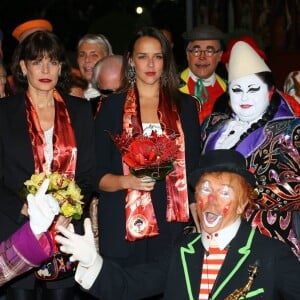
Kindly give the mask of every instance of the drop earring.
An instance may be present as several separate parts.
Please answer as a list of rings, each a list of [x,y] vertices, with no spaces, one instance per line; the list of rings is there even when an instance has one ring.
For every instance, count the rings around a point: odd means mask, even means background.
[[[161,83],[161,85],[164,87],[168,86],[167,85],[167,78],[166,74],[162,74],[161,79],[160,77]]]
[[[128,79],[131,86],[133,86],[135,84],[136,78],[136,73],[135,68],[131,65],[130,64],[128,71]]]

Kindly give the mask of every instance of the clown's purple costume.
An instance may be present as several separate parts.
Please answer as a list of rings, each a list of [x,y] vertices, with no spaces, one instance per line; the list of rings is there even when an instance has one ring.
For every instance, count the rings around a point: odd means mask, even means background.
[[[297,118],[289,105],[280,92],[274,89],[274,84],[270,80],[271,71],[266,67],[258,72],[249,72],[249,75],[240,74],[232,77],[229,87],[231,105],[234,111],[231,116],[223,114],[213,114],[203,123],[202,132],[203,143],[202,152],[205,153],[210,150],[218,148],[232,148],[242,153],[247,160],[249,169],[253,171],[259,185],[259,192],[260,196],[257,202],[257,210],[249,212],[248,219],[254,225],[258,227],[261,233],[284,241],[291,245],[293,251],[300,258],[300,246],[299,242],[300,224],[299,216],[300,200],[300,118]],[[253,117],[250,113],[245,117],[247,109],[240,109],[248,106],[249,111],[253,107],[252,114],[258,114]],[[266,109],[261,105],[262,101],[266,101]],[[267,93],[262,94],[265,88]],[[257,112],[261,108],[261,113]]]
[[[257,225],[259,229],[263,234],[277,238],[285,241],[292,245],[298,256],[300,255],[299,242],[296,237],[297,228],[292,228],[293,218],[297,221],[300,204],[300,175],[299,171],[300,157],[300,118],[295,118],[292,112],[283,98],[278,93],[274,93],[272,102],[277,98],[280,102],[279,107],[272,120],[268,121],[265,125],[256,129],[236,144],[234,148],[246,157],[251,170],[253,170],[260,187],[260,197],[257,203],[259,209],[248,214],[253,225]],[[203,149],[204,153],[215,148],[216,143],[222,132],[226,130],[230,117],[223,114],[213,114],[207,120],[203,127],[203,137],[205,141]]]

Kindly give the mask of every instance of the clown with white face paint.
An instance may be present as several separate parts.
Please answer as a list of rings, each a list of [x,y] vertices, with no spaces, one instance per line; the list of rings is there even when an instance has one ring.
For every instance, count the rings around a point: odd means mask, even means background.
[[[300,258],[300,231],[295,229],[294,221],[299,219],[298,212],[300,205],[299,179],[300,167],[300,153],[299,146],[300,119],[295,114],[282,94],[276,89],[271,71],[264,61],[249,44],[240,41],[233,46],[229,62],[229,74],[228,72],[230,104],[232,111],[231,115],[219,113],[213,114],[202,125],[202,135],[203,143],[202,152],[205,153],[213,149],[235,149],[247,158],[248,164],[253,171],[258,181],[260,188],[260,198],[256,201],[257,209],[248,211],[247,220],[259,228],[260,232],[266,235],[283,241],[290,245],[293,252]],[[219,210],[221,221],[224,217]],[[211,214],[205,214],[212,219]]]
[[[239,196],[236,185],[234,185],[229,174],[217,174],[213,173],[213,174],[204,175],[197,187],[196,194],[196,199],[198,207],[198,214],[200,221],[203,230],[210,234],[211,234],[228,226],[235,222],[244,210],[244,206],[240,204],[238,200]]]
[[[247,122],[251,122],[259,119],[263,114],[266,110],[269,105],[269,95],[270,93],[267,84],[262,81],[259,77],[253,74],[252,74],[233,80],[230,84],[229,89],[230,101],[232,109],[238,118],[242,121]]]

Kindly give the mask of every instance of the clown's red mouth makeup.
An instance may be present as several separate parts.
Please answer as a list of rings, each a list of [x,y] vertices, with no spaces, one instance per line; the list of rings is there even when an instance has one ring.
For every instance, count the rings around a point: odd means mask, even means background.
[[[205,225],[210,228],[214,227],[220,222],[223,217],[224,216],[220,215],[210,212],[204,212],[203,214]]]

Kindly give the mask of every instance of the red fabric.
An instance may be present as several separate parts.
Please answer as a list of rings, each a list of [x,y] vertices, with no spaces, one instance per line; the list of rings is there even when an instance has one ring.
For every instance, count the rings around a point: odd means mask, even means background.
[[[185,166],[185,160],[184,137],[179,116],[175,106],[169,104],[164,94],[163,90],[161,90],[158,111],[159,120],[165,135],[170,130],[177,134],[176,143],[181,146],[174,164],[174,170],[166,177],[167,199],[167,207],[166,218],[169,222],[173,221],[184,222],[188,221],[189,215],[187,185]],[[154,211],[150,192],[133,190],[129,189],[126,196],[126,205],[125,209],[126,219],[126,239],[130,241],[158,235],[159,231]],[[139,134],[143,134],[142,124],[140,118],[140,112],[138,94],[135,88],[130,88],[127,95],[124,107],[123,120],[123,128],[129,135]],[[123,162],[123,170],[125,175],[130,173],[128,166]]]
[[[103,102],[103,97],[104,96],[100,95],[100,98],[98,103],[97,104],[96,110],[94,114],[94,119],[96,119],[96,117],[99,112]]]
[[[49,241],[49,238],[44,232],[39,239],[38,241],[41,248],[46,253],[50,256],[53,251],[52,246]]]
[[[287,102],[291,107],[296,117],[300,117],[300,105],[294,97],[288,94],[281,92],[280,92],[283,97],[284,97]]]
[[[249,44],[265,62],[267,59],[265,52],[261,49],[257,43],[251,36],[246,35],[235,39],[231,39],[228,44],[226,48],[226,51],[224,51],[221,58],[221,62],[225,64],[229,62],[229,60],[232,48],[236,42],[241,41],[243,41]]]
[[[208,117],[212,112],[214,105],[216,101],[224,92],[224,91],[217,81],[216,82],[214,86],[207,86],[205,87],[207,90],[209,97],[208,101],[201,105],[201,109],[199,113],[199,119],[201,125],[202,123],[206,117]]]
[[[215,103],[218,98],[224,93],[223,89],[218,82],[219,81],[216,81],[214,86],[207,86],[205,87],[207,91],[208,95],[208,99],[205,103],[201,104],[199,100],[196,98],[197,99],[199,110],[198,108],[199,113],[198,114],[199,122],[201,125],[205,118],[211,114]],[[194,80],[190,77],[189,78],[187,84],[189,91],[189,95],[194,95],[195,85],[196,84]]]
[[[41,128],[37,113],[34,107],[32,100],[28,91],[27,90],[26,108],[27,118],[29,126],[29,132],[31,140],[36,174],[43,172],[49,173],[50,172],[57,171],[62,175],[70,179],[74,179],[77,159],[77,150],[75,137],[68,112],[65,103],[57,91],[54,92],[55,114],[53,137],[53,160],[52,165],[47,157],[46,150],[46,143],[43,130]]]
[[[227,251],[226,249],[222,250],[216,247],[210,247],[209,250],[209,256],[206,255],[204,256],[202,272],[200,286],[199,296],[198,300],[204,300],[209,299],[209,296],[213,287],[222,265],[224,261]]]
[[[46,150],[46,142],[44,132],[41,128],[37,113],[34,106],[28,90],[26,94],[27,96],[25,104],[26,108],[27,119],[29,126],[29,132],[31,140],[36,174],[43,172],[48,173],[56,171],[72,180],[75,176],[75,171],[77,159],[77,150],[74,132],[72,127],[70,118],[65,103],[59,94],[55,89],[54,93],[55,113],[53,136],[53,159],[52,164],[47,157]],[[53,222],[50,232],[55,247],[54,252],[58,251],[58,247],[55,241],[55,229],[54,231],[55,222]]]
[[[195,88],[196,82],[190,77],[189,76],[187,84],[189,92],[190,95],[194,95]]]

